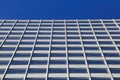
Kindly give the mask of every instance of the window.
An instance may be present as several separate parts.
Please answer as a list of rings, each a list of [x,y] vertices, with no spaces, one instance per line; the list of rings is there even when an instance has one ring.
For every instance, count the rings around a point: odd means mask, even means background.
[[[88,64],[104,64],[104,61],[102,60],[87,60]]]
[[[68,56],[71,57],[83,57],[83,53],[68,53]]]
[[[50,56],[53,57],[66,57],[66,53],[51,53]]]
[[[64,60],[50,60],[50,64],[66,64],[66,61]]]
[[[28,73],[46,73],[46,69],[42,68],[29,68]]]
[[[47,72],[52,73],[67,73],[67,70],[64,68],[50,68],[48,69],[49,71]]]
[[[69,62],[68,60],[69,64],[85,64],[85,61],[83,60],[69,60]]]
[[[69,68],[69,72],[72,73],[87,73],[87,70],[84,68]]]
[[[90,68],[89,71],[90,69],[90,73],[107,73],[107,69],[103,68]]]
[[[110,71],[113,73],[120,73],[120,68],[110,68]]]
[[[67,78],[48,78],[48,80],[67,80]]]
[[[7,74],[16,74],[25,73],[26,69],[17,69],[13,68],[15,69],[9,69],[7,70]]]
[[[101,57],[101,53],[86,53],[86,56],[89,57]]]

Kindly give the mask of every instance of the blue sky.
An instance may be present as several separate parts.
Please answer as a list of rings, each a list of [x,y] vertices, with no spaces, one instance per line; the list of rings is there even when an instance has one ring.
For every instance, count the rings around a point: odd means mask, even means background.
[[[1,0],[0,3],[0,19],[91,19],[108,18],[120,18],[120,0]]]

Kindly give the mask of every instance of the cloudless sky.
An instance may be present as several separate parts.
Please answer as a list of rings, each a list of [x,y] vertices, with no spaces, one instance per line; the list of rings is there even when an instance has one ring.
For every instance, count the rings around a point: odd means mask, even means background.
[[[108,18],[120,18],[120,0],[0,0],[0,19],[90,19]]]

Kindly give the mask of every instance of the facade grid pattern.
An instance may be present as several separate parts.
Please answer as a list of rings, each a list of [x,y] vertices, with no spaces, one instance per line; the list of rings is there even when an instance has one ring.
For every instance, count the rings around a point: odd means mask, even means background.
[[[85,20],[0,20],[0,80],[120,80],[120,19],[87,19]]]

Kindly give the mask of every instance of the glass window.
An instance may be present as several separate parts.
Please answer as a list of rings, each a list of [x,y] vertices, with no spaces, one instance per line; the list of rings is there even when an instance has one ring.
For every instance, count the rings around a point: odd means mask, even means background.
[[[56,77],[52,78],[51,77],[47,79],[50,80],[67,80],[67,78],[54,78]]]
[[[113,73],[120,73],[120,68],[110,68],[110,71]]]
[[[86,56],[89,57],[101,57],[101,53],[86,53]]]
[[[99,50],[99,48],[97,47],[84,47],[85,50]]]
[[[0,69],[0,75],[4,73],[5,69]]]
[[[111,80],[111,78],[107,78],[97,77],[93,77],[92,80]]]
[[[104,61],[102,60],[87,60],[88,64],[104,64]]]
[[[71,57],[82,57],[83,55],[83,53],[68,53],[68,56]]]
[[[34,65],[39,64],[47,64],[47,61],[45,60],[32,60],[31,63],[32,64]]]
[[[69,72],[72,73],[87,73],[87,70],[84,68],[69,68]]]
[[[4,65],[8,64],[9,61],[0,61],[0,65]]]
[[[64,60],[50,60],[50,64],[66,64],[66,61]]]
[[[89,71],[90,69],[90,73],[107,73],[107,69],[103,68],[90,68]]]
[[[9,69],[7,70],[7,74],[16,74],[25,73],[26,69],[17,69],[13,68],[15,69]]]
[[[65,50],[65,47],[52,47],[51,50]]]
[[[85,61],[83,60],[69,60],[69,62],[68,60],[69,64],[85,64]]]
[[[101,47],[102,50],[116,50],[116,48],[114,47]]]
[[[107,63],[110,64],[120,64],[120,60],[107,60]]]
[[[27,65],[28,63],[28,61],[23,61],[17,60],[13,60],[11,63],[11,65]]]
[[[80,77],[81,78],[77,77],[79,78],[75,77],[70,77],[69,80],[90,80],[88,78]]]
[[[46,69],[42,68],[29,68],[28,73],[46,73]]]
[[[68,71],[64,68],[49,68],[48,71],[50,73],[66,73]]]
[[[51,53],[50,56],[53,57],[66,57],[66,53]]]
[[[82,47],[68,47],[68,50],[82,50]]]
[[[13,54],[5,53],[7,54],[1,53],[0,54],[1,59],[3,57],[11,57],[12,55]]]

